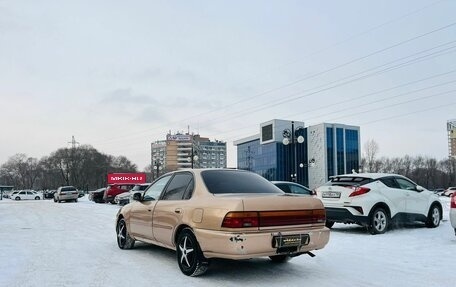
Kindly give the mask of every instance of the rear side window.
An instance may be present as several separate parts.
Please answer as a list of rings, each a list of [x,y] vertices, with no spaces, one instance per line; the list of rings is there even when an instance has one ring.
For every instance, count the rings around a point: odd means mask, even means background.
[[[186,192],[187,188],[192,181],[193,177],[192,174],[188,173],[177,173],[172,179],[167,188],[161,199],[164,200],[182,200],[185,192]]]
[[[386,178],[381,178],[380,181],[387,186],[391,188],[400,188],[396,181],[393,177],[384,177]]]
[[[274,193],[279,194],[283,193],[282,191],[269,181],[257,174],[251,172],[236,170],[208,170],[201,173],[204,182],[210,193],[215,194],[244,193]]]
[[[328,186],[360,186],[373,182],[374,180],[370,178],[361,177],[353,176],[347,176],[341,177],[335,176],[337,177],[333,177],[330,181],[323,185]]]

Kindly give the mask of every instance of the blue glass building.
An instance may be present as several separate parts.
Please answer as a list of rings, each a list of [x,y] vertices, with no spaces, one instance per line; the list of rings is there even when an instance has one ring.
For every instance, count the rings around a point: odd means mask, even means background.
[[[260,133],[234,142],[237,147],[237,165],[239,169],[249,170],[257,173],[269,180],[290,181],[295,181],[311,188],[315,188],[326,182],[330,176],[339,174],[350,173],[354,170],[358,171],[360,160],[360,127],[325,123],[313,126],[304,127],[304,123],[300,122],[273,119],[260,125]],[[283,142],[284,138],[288,138],[289,144],[285,145]],[[301,142],[297,140],[300,135],[304,141]]]

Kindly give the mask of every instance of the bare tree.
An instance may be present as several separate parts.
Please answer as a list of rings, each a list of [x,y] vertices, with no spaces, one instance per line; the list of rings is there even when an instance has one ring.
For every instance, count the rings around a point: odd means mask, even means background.
[[[375,172],[379,170],[375,170],[379,167],[379,165],[376,161],[376,157],[378,153],[379,147],[377,143],[372,139],[367,141],[364,145],[364,152],[365,164],[364,168],[367,168],[366,172]]]
[[[36,181],[40,173],[40,167],[37,159],[35,158],[29,157],[25,154],[19,153],[9,158],[6,163],[3,164],[1,168],[1,173],[2,177],[7,179],[7,183],[14,185],[17,188],[25,188],[29,189],[33,188]]]

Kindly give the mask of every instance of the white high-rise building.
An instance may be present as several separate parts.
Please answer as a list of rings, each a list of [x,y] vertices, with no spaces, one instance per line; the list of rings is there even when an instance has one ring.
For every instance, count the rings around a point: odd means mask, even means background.
[[[212,141],[199,135],[189,134],[178,134],[169,134],[166,136],[166,140],[157,141],[151,144],[151,161],[154,172],[154,178],[166,172],[186,168],[225,168],[227,163],[226,156],[226,142],[218,141],[219,140]]]

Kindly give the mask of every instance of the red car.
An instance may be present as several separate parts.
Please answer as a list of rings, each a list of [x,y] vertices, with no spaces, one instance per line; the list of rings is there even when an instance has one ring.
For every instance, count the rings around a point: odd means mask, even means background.
[[[123,184],[110,184],[104,193],[104,197],[103,198],[105,202],[114,203],[114,198],[118,195],[125,192],[128,192],[136,185],[132,183],[132,184],[126,183],[128,184],[123,183]]]

